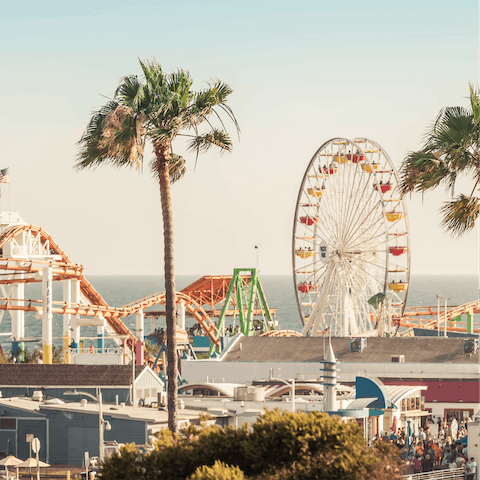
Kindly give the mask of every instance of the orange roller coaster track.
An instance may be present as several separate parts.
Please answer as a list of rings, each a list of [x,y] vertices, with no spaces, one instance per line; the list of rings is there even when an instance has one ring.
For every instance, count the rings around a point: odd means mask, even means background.
[[[438,310],[436,306],[416,307],[409,307],[405,310],[404,315],[400,320],[399,326],[407,328],[399,334],[402,336],[408,336],[413,335],[413,328],[421,328],[430,330],[434,330],[440,327],[444,328],[447,321],[447,331],[460,332],[468,332],[464,322],[453,321],[455,318],[467,313],[480,313],[480,300],[476,300],[459,306],[451,306],[446,313],[442,306]],[[479,329],[474,329],[473,332],[478,333]],[[435,315],[435,318],[423,318],[421,317],[431,317]]]
[[[36,274],[40,273],[43,266],[51,265],[55,280],[63,280],[69,278],[78,278],[80,282],[80,291],[89,303],[89,305],[60,302],[53,302],[53,313],[99,317],[103,317],[118,336],[127,337],[127,345],[131,350],[136,340],[134,335],[121,320],[122,318],[158,304],[165,305],[165,292],[157,293],[118,308],[109,306],[103,298],[83,275],[83,266],[72,263],[69,258],[49,234],[39,227],[34,225],[15,225],[5,230],[0,236],[0,248],[2,252],[6,244],[12,241],[18,236],[25,233],[31,234],[44,244],[48,244],[51,255],[56,255],[62,260],[49,262],[32,260],[27,260],[20,258],[0,258],[0,270],[4,270],[11,274],[15,271],[24,275],[24,278],[0,278],[0,284],[25,283],[41,281]],[[218,344],[219,333],[211,319],[202,307],[186,293],[177,292],[177,303],[183,302],[187,310],[197,321],[213,343]],[[0,310],[15,310],[32,311],[38,313],[42,312],[42,300],[32,300],[0,298]]]

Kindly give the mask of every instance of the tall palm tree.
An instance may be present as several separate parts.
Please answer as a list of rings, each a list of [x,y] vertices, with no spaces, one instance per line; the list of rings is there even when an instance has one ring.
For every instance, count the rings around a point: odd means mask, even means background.
[[[443,186],[452,193],[452,199],[444,203],[440,210],[442,216],[441,225],[454,236],[460,236],[473,228],[479,215],[479,199],[476,193],[480,182],[479,125],[479,92],[470,85],[470,104],[468,108],[460,107],[445,107],[439,113],[435,121],[425,135],[425,142],[422,150],[409,153],[403,162],[400,170],[401,180],[401,186],[403,193],[424,192]],[[468,196],[461,193],[455,196],[455,190],[457,179],[462,176],[472,179],[473,187],[471,192]]]
[[[166,74],[157,61],[153,59],[139,62],[144,76],[130,75],[122,78],[113,98],[94,113],[79,143],[79,151],[75,167],[79,170],[106,165],[135,168],[140,172],[143,168],[145,147],[148,141],[153,148],[154,155],[149,165],[155,180],[159,183],[164,231],[164,251],[166,307],[168,398],[168,427],[175,433],[178,427],[177,416],[176,304],[173,239],[173,224],[171,194],[171,184],[182,178],[186,171],[185,159],[173,152],[173,141],[180,136],[188,142],[188,150],[197,156],[215,146],[222,152],[231,152],[232,143],[222,120],[222,114],[231,119],[238,133],[240,128],[231,109],[226,103],[232,90],[228,85],[218,80],[207,82],[207,88],[196,92],[191,89],[193,80],[187,71],[181,69]],[[214,127],[212,119],[219,121],[219,127]]]

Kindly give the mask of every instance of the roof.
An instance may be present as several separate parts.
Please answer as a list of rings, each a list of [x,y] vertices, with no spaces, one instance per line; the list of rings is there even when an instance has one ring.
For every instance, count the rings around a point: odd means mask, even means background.
[[[131,384],[132,374],[132,367],[121,365],[80,365],[58,364],[0,364],[0,388],[17,386],[28,387],[110,387],[127,386]],[[135,368],[136,379],[143,373],[147,366],[138,364]]]
[[[337,362],[377,363],[390,362],[393,355],[404,355],[404,363],[430,363],[479,364],[479,351],[472,353],[464,353],[463,338],[433,337],[394,337],[390,338],[382,337],[370,337],[366,339],[366,345],[363,351],[350,351],[350,337],[332,337],[332,346]],[[228,362],[322,362],[329,344],[327,339],[323,337],[241,337],[221,360]]]
[[[19,398],[16,397],[8,399],[0,399],[0,411],[4,408],[9,407],[22,410],[26,410],[37,413],[41,416],[45,416],[45,411],[59,411],[80,413],[98,415],[98,404],[93,401],[87,401],[84,406],[78,402],[70,402],[59,404],[49,404],[44,402],[40,402],[27,398]],[[114,406],[103,404],[103,415],[118,418],[144,421],[148,423],[166,423],[168,419],[168,415],[167,411],[156,409],[142,407],[124,406]],[[178,412],[179,420],[192,419],[198,418],[202,411],[207,412],[206,407],[200,411],[196,410],[193,411],[185,409]]]
[[[199,389],[208,390],[214,393],[218,393],[223,396],[228,397],[233,397],[234,395],[235,388],[239,386],[243,386],[242,384],[218,383],[213,383],[206,382],[202,383],[190,383],[183,385],[179,386],[179,390],[185,391]]]

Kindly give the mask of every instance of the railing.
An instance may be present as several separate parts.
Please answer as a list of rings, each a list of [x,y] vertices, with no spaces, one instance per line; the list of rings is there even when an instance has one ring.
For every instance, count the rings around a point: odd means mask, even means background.
[[[126,351],[122,348],[100,348],[87,346],[81,347],[80,346],[77,348],[71,348],[67,349],[67,353],[75,355],[102,354],[108,354],[123,355]]]
[[[447,468],[448,469],[436,470],[430,472],[426,472],[407,475],[403,475],[405,480],[425,480],[429,479],[442,480],[463,480],[466,478],[465,474],[465,470],[462,468],[457,468],[453,469]]]

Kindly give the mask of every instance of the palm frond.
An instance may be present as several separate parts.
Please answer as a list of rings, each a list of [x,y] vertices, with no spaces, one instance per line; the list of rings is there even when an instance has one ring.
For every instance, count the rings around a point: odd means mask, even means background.
[[[400,169],[400,175],[401,179],[400,188],[403,194],[418,192],[423,192],[435,188],[442,183],[449,172],[446,168],[445,163],[440,160],[432,153],[428,153],[423,151],[409,153],[403,162]]]
[[[201,134],[193,138],[190,142],[188,147],[189,151],[194,151],[200,153],[204,153],[208,151],[213,147],[218,147],[223,152],[230,152],[232,148],[232,143],[229,136],[225,131],[218,129],[214,129],[206,133]]]
[[[440,210],[442,215],[442,225],[447,232],[451,233],[451,236],[458,237],[473,229],[479,214],[480,205],[479,198],[475,196],[466,196],[462,194],[454,199],[444,203]]]
[[[186,166],[186,162],[184,158],[176,154],[171,153],[168,162],[170,181],[173,184],[179,180],[185,175],[187,170]],[[155,156],[150,163],[150,170],[153,177],[157,183],[159,182],[158,173],[158,160]]]
[[[472,84],[469,84],[470,96],[469,95],[470,102],[470,106],[476,123],[479,119],[479,106],[480,102],[479,97],[479,89],[474,87]]]
[[[130,75],[122,78],[122,79],[115,93],[115,99],[124,104],[136,110],[139,108],[143,101],[145,92],[143,86],[140,81],[137,75]]]

